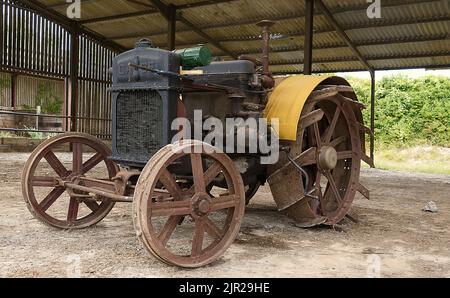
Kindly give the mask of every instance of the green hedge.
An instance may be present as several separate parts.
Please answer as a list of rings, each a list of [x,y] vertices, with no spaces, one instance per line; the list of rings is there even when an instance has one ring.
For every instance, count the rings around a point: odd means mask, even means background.
[[[450,79],[446,77],[429,76],[417,79],[410,78],[403,76],[390,76],[377,81],[376,88],[376,139],[378,145],[409,146],[423,144],[450,147]],[[359,100],[365,103],[368,108],[364,112],[365,123],[370,123],[370,80],[347,78],[357,93]]]

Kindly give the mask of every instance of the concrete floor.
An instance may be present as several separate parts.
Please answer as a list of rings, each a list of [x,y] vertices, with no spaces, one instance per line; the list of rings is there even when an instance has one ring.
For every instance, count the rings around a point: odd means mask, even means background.
[[[29,154],[0,153],[0,255],[0,277],[61,277],[79,275],[86,277],[361,277],[371,276],[392,277],[450,277],[450,176],[406,173],[372,170],[363,170],[362,181],[371,191],[372,200],[368,201],[358,196],[351,214],[359,219],[359,223],[344,221],[339,229],[322,227],[306,230],[296,228],[289,219],[277,212],[268,187],[263,187],[249,206],[238,238],[221,259],[212,265],[194,270],[185,270],[165,265],[150,255],[136,237],[132,222],[130,205],[118,205],[107,218],[95,227],[80,231],[60,231],[41,224],[29,212],[22,198],[20,179],[21,170]],[[426,213],[420,210],[430,200],[435,201],[439,209],[439,213]]]

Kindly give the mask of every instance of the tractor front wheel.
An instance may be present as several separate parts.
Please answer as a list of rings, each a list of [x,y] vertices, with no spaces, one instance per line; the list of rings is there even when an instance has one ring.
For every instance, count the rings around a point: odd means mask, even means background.
[[[66,133],[45,141],[36,148],[25,165],[22,176],[22,188],[23,196],[31,213],[39,220],[51,226],[63,229],[81,229],[94,225],[103,219],[115,205],[107,198],[98,202],[91,200],[87,193],[78,193],[68,190],[63,186],[63,182],[69,182],[77,181],[79,177],[86,177],[109,180],[115,176],[118,171],[118,167],[112,161],[108,159],[111,154],[110,149],[102,142],[91,135],[80,133]],[[68,150],[72,152],[66,154]]]
[[[234,241],[239,231],[245,208],[245,192],[242,179],[233,162],[226,154],[219,152],[212,146],[201,142],[189,140],[166,146],[153,156],[144,169],[137,184],[133,206],[133,218],[137,235],[149,252],[159,259],[168,264],[189,268],[194,268],[206,265],[218,259]],[[186,177],[178,177],[175,170],[183,164],[187,164],[191,173],[192,181],[186,183]],[[226,187],[219,188],[215,187],[208,191],[215,180],[221,180]]]

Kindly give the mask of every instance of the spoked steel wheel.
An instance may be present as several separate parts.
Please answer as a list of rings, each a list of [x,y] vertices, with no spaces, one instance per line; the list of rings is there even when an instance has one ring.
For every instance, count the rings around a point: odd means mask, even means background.
[[[45,141],[33,152],[26,164],[22,176],[22,190],[25,201],[32,214],[41,221],[51,226],[63,229],[79,229],[88,227],[101,221],[113,208],[114,203],[106,199],[97,202],[89,199],[87,194],[71,191],[62,186],[62,182],[67,181],[75,182],[81,177],[88,177],[108,180],[114,177],[118,170],[117,166],[107,158],[111,155],[109,148],[99,140],[92,136],[80,133],[67,133]],[[62,152],[71,148],[71,153]]]
[[[243,182],[231,159],[226,154],[215,152],[212,146],[196,141],[185,141],[178,144],[166,146],[151,159],[143,171],[136,187],[133,209],[133,217],[137,234],[149,251],[159,259],[169,264],[191,268],[207,265],[220,257],[233,242],[239,231],[245,208],[245,198]],[[183,164],[187,165],[188,171],[193,180],[191,183],[186,183],[184,178],[173,173]],[[220,185],[207,192],[211,184]]]
[[[306,172],[301,174],[292,164],[288,164],[274,173],[269,179],[275,199],[280,196],[280,190],[285,183],[294,183],[301,184],[297,189],[301,194],[289,194],[288,202],[283,201],[284,206],[283,210],[301,226],[308,227],[320,224],[332,225],[338,223],[347,215],[359,186],[359,182],[361,159],[361,137],[359,131],[359,126],[354,114],[353,106],[355,102],[338,94],[332,96],[308,99],[302,113],[297,134],[297,141],[289,145],[291,159]],[[293,171],[297,171],[297,175],[292,175]],[[284,177],[290,181],[283,181]]]

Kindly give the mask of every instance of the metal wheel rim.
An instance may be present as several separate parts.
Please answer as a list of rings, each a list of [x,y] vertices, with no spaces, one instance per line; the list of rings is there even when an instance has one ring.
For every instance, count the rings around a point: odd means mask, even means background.
[[[245,203],[244,189],[241,177],[234,167],[233,163],[229,157],[222,153],[203,154],[219,163],[223,168],[223,173],[228,182],[229,188],[231,187],[236,199],[232,202],[234,207],[228,209],[227,217],[224,231],[220,239],[214,242],[203,250],[203,237],[199,251],[194,255],[194,244],[190,255],[176,255],[166,248],[167,240],[164,244],[160,239],[162,231],[155,231],[151,223],[152,214],[157,209],[153,207],[160,203],[153,202],[149,198],[153,197],[153,193],[156,183],[160,180],[162,173],[170,163],[187,154],[177,154],[186,149],[191,149],[195,146],[201,145],[213,150],[212,146],[196,141],[185,141],[184,145],[177,144],[171,145],[171,150],[166,150],[148,163],[137,185],[135,197],[134,216],[136,223],[138,234],[150,252],[166,263],[182,267],[190,268],[194,268],[203,266],[213,262],[219,258],[233,242],[239,231],[242,218],[244,213]],[[185,202],[193,199],[199,192],[197,189],[191,199],[180,201]],[[195,231],[198,231],[197,222],[198,218],[195,218]],[[207,173],[209,169],[203,169],[203,174]],[[206,233],[206,228],[202,228],[202,234]],[[194,233],[193,244],[195,241],[196,233]],[[169,224],[170,217],[166,223]]]
[[[322,180],[324,175],[320,170],[318,164],[318,156],[313,164],[300,164],[314,174],[310,176],[310,183],[309,188],[316,188],[315,195],[319,197],[320,205],[310,199],[306,201],[302,209],[302,214],[295,215],[305,218],[306,224],[318,221],[328,225],[333,225],[339,222],[346,216],[352,205],[357,189],[359,182],[361,158],[361,142],[356,118],[351,107],[348,103],[342,101],[338,96],[325,98],[315,102],[307,102],[301,115],[306,115],[317,109],[326,101],[331,102],[340,109],[340,115],[338,119],[338,124],[343,125],[344,121],[347,128],[347,144],[348,148],[337,149],[342,143],[334,146],[338,154],[344,152],[345,159],[340,158],[337,166],[332,172],[327,170],[329,176],[327,180],[333,179],[341,198],[337,208],[333,211],[326,211],[325,202],[331,202],[333,197],[337,197],[334,188],[328,181],[324,193],[320,194],[318,190],[317,183],[318,179]],[[294,146],[296,149],[295,155],[300,155],[313,146],[307,143],[312,141],[317,149],[317,144],[315,144],[317,126],[320,124],[315,122],[312,126],[303,129],[298,132],[298,138],[299,142]],[[334,114],[329,112],[325,111],[324,119],[327,119],[329,126],[333,123]],[[337,138],[332,135],[330,141],[319,145],[322,146],[331,142],[336,141]],[[319,133],[322,138],[325,131],[319,128]],[[287,213],[293,212],[293,208],[288,208]],[[312,134],[314,136],[311,141]]]
[[[67,133],[47,140],[37,147],[28,160],[25,165],[22,176],[22,190],[24,199],[31,213],[39,220],[51,226],[63,229],[82,229],[94,225],[103,219],[114,207],[114,203],[107,200],[102,201],[96,210],[81,218],[77,218],[77,213],[75,221],[63,220],[58,219],[46,213],[51,206],[44,210],[41,205],[43,202],[38,203],[34,189],[37,186],[33,186],[34,176],[35,170],[49,152],[52,152],[52,149],[65,143],[73,143],[85,145],[95,150],[96,154],[100,154],[103,159],[99,163],[104,162],[107,168],[109,178],[114,177],[118,171],[117,166],[111,161],[107,159],[111,154],[109,148],[96,138],[90,135],[81,133]],[[64,187],[55,187],[61,189],[57,193],[61,192],[52,204],[54,204],[66,190]],[[76,203],[72,203],[71,199],[68,212],[74,212]],[[53,166],[48,161],[49,167]]]

